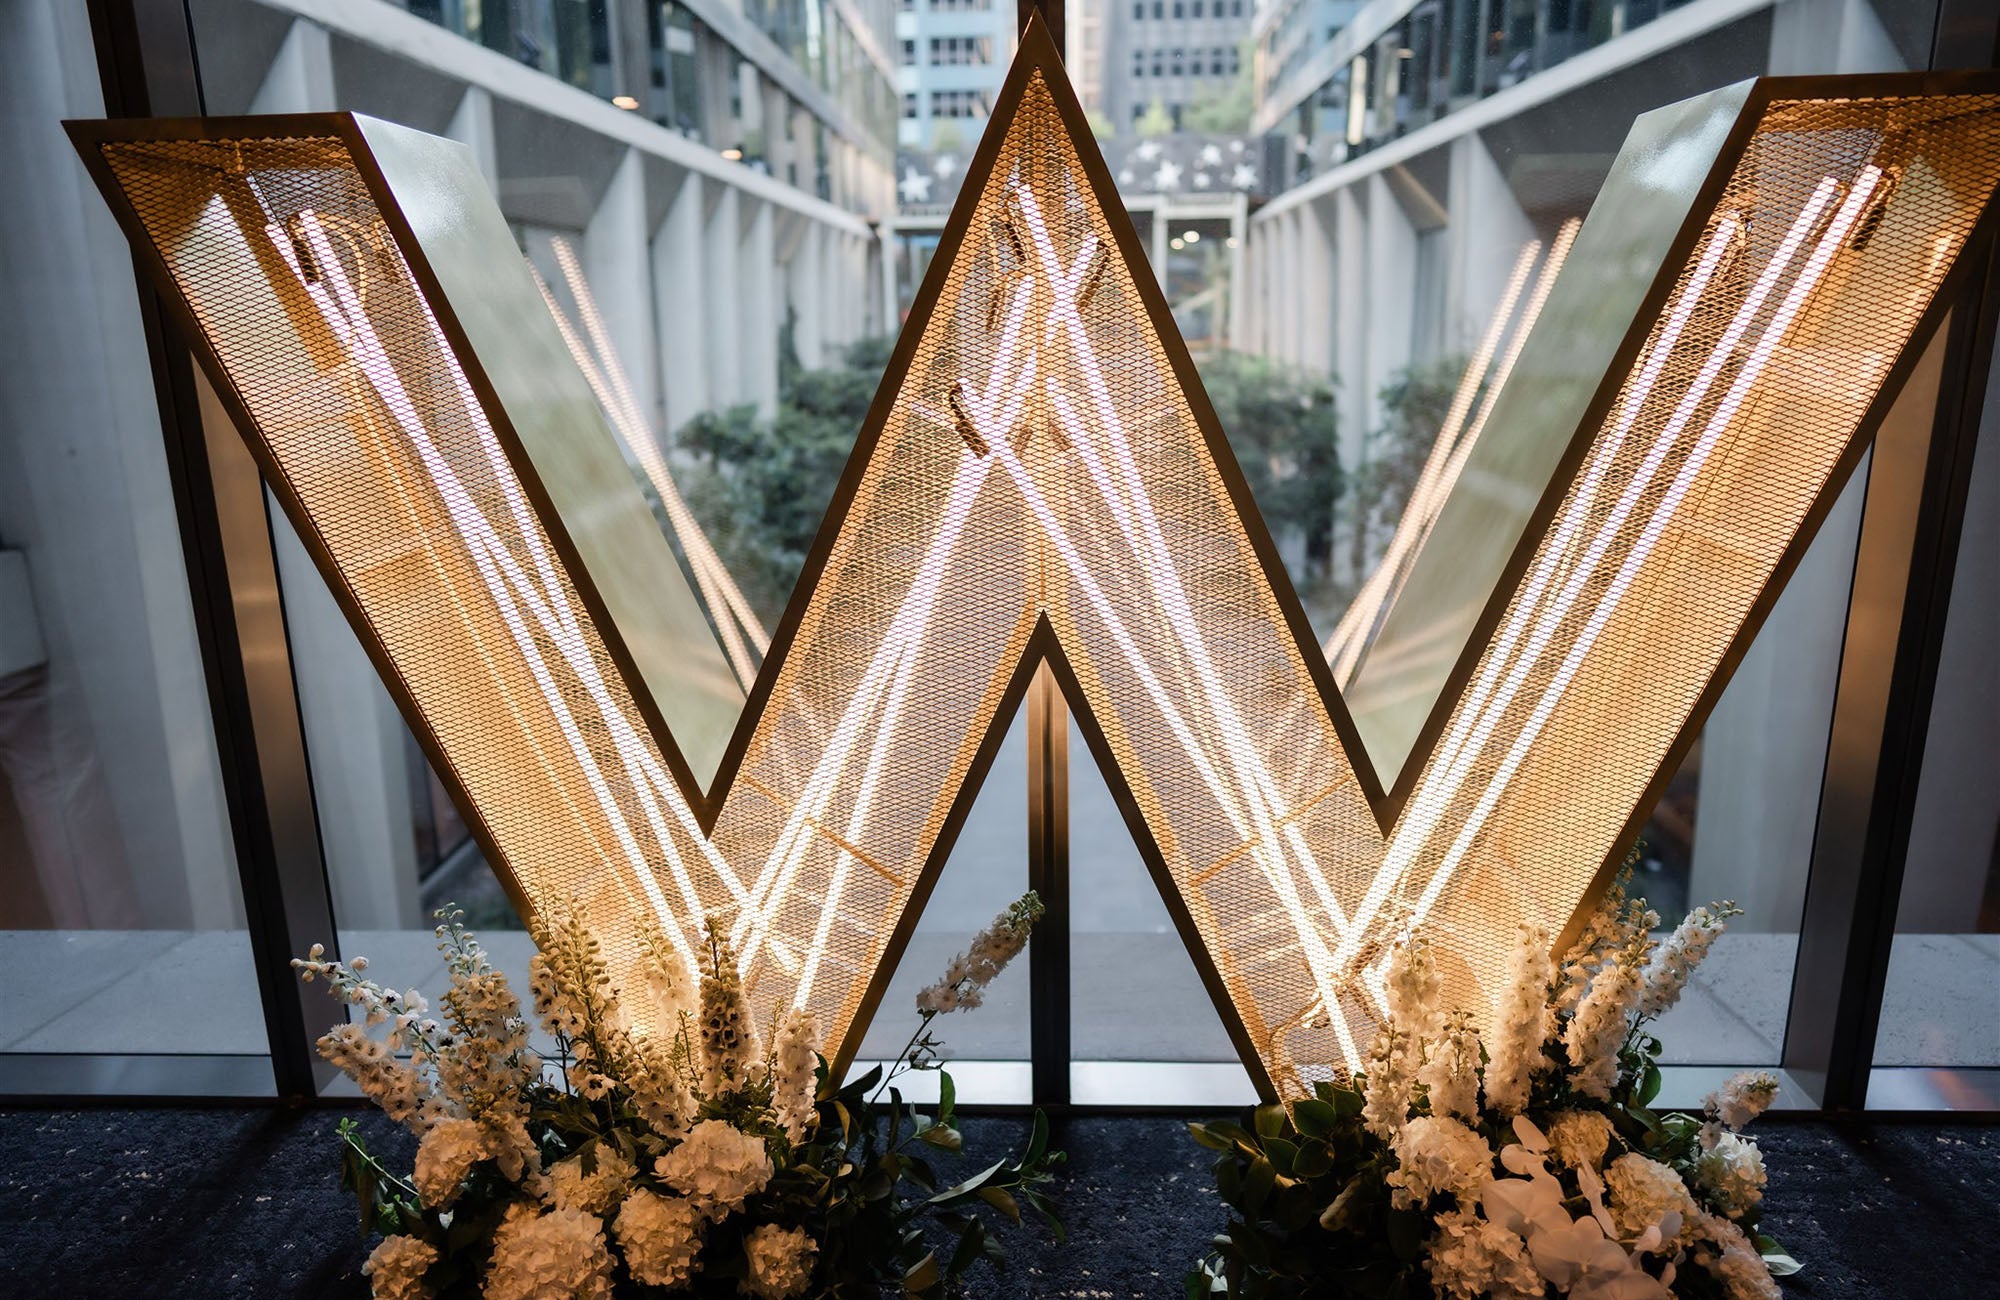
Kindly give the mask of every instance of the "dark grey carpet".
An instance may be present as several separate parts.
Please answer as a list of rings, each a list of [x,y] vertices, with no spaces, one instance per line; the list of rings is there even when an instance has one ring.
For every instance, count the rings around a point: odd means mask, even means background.
[[[341,1112],[211,1109],[0,1111],[0,1299],[9,1300],[124,1298],[365,1297],[364,1254],[351,1204],[337,1189],[332,1129]],[[1769,1226],[1808,1267],[1784,1285],[1787,1298],[1987,1300],[2000,1295],[2000,1128],[1934,1125],[1858,1126],[1768,1122],[1758,1131],[1771,1169]],[[1208,1190],[1207,1153],[1194,1146],[1177,1120],[1090,1117],[1069,1121],[1058,1138],[1072,1155],[1060,1192],[1071,1240],[1059,1248],[1027,1229],[1010,1238],[1014,1266],[975,1290],[982,1297],[1178,1297],[1182,1272],[1223,1219]],[[1021,1133],[1016,1120],[988,1118],[965,1121],[968,1147],[993,1155]],[[393,1126],[371,1114],[368,1135],[387,1151],[399,1141]]]

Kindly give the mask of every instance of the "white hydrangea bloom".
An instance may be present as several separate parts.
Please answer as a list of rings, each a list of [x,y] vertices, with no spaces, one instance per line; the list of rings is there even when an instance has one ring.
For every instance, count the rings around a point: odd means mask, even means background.
[[[1600,1112],[1571,1110],[1554,1113],[1549,1119],[1547,1136],[1557,1162],[1563,1167],[1573,1169],[1587,1167],[1595,1169],[1601,1165],[1614,1132],[1611,1121]]]
[[[1710,1124],[1704,1128],[1703,1149],[1695,1164],[1695,1180],[1713,1203],[1731,1217],[1739,1217],[1753,1209],[1761,1202],[1766,1175],[1760,1149],[1753,1140]]]
[[[672,1289],[684,1284],[694,1275],[704,1219],[693,1203],[683,1198],[665,1196],[649,1190],[638,1190],[626,1198],[615,1220],[614,1233],[632,1277],[643,1285]]]
[[[1484,1219],[1469,1209],[1460,1209],[1437,1217],[1438,1230],[1428,1243],[1426,1264],[1436,1294],[1446,1300],[1541,1300],[1546,1287],[1520,1236]]]
[[[722,1120],[709,1120],[695,1126],[684,1140],[656,1162],[657,1173],[674,1189],[690,1199],[708,1217],[718,1219],[741,1208],[750,1196],[762,1190],[774,1173],[773,1165],[762,1139],[745,1134]]]
[[[1480,1134],[1452,1118],[1421,1116],[1409,1121],[1393,1140],[1398,1166],[1385,1180],[1394,1189],[1393,1200],[1399,1208],[1421,1207],[1436,1195],[1450,1194],[1466,1207],[1476,1202],[1482,1189],[1493,1180],[1494,1153]]]
[[[436,1249],[420,1238],[400,1234],[386,1237],[370,1254],[362,1270],[370,1278],[374,1300],[430,1300],[431,1291],[424,1281],[426,1270],[439,1259]]]
[[[810,1282],[817,1246],[810,1236],[801,1229],[766,1224],[755,1229],[744,1241],[749,1273],[739,1288],[746,1294],[762,1300],[788,1300],[803,1293]]]
[[[809,1011],[795,1007],[782,1018],[777,1033],[775,1051],[775,1075],[773,1081],[773,1102],[777,1117],[792,1144],[799,1144],[816,1121],[817,1055],[819,1040],[818,1017]]]
[[[1629,1153],[1612,1162],[1604,1172],[1604,1184],[1609,1196],[1609,1208],[1621,1237],[1629,1241],[1641,1237],[1647,1229],[1661,1225],[1670,1213],[1678,1215],[1676,1228],[1683,1233],[1698,1210],[1679,1173],[1668,1166],[1637,1153]]]
[[[495,1232],[493,1256],[483,1292],[485,1300],[610,1300],[613,1263],[599,1219],[577,1210],[554,1209],[539,1215],[524,1203],[517,1203]]]
[[[1497,1010],[1489,1046],[1490,1057],[1485,1074],[1485,1105],[1504,1117],[1518,1114],[1527,1108],[1534,1078],[1553,1064],[1543,1049],[1554,1027],[1554,1014],[1548,1000],[1554,973],[1546,928],[1523,925],[1510,961],[1509,976]]]
[[[1781,1292],[1761,1256],[1739,1227],[1722,1216],[1698,1212],[1692,1228],[1695,1245],[1690,1254],[1691,1262],[1714,1276],[1730,1300],[1781,1300]]]
[[[477,1120],[447,1117],[438,1120],[422,1138],[415,1157],[413,1182],[426,1206],[437,1209],[447,1208],[456,1200],[462,1184],[474,1165],[491,1154],[487,1131]]]
[[[637,1169],[616,1147],[600,1144],[594,1152],[592,1171],[585,1173],[584,1156],[580,1154],[557,1163],[548,1170],[550,1199],[557,1208],[575,1209],[601,1217],[611,1214],[628,1191]]]
[[[1717,1091],[1708,1095],[1705,1101],[1706,1112],[1731,1130],[1740,1130],[1762,1114],[1774,1100],[1780,1085],[1776,1076],[1768,1071],[1746,1071],[1733,1076]]]

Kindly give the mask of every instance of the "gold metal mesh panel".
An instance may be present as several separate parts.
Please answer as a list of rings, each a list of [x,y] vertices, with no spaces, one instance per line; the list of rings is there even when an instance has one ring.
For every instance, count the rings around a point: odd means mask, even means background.
[[[1132,809],[1263,1067],[1283,1095],[1358,1059],[1372,1031],[1386,944],[1413,925],[1435,934],[1454,995],[1484,1006],[1521,921],[1563,929],[1768,596],[1779,566],[1854,454],[1857,434],[2000,179],[2000,97],[1972,95],[1777,103],[1762,113],[1602,426],[1585,431],[1579,464],[1395,824],[1385,835],[1320,691],[1291,588],[1260,559],[1239,509],[1241,489],[1197,420],[1150,268],[1121,255],[1111,192],[1047,42],[1035,28],[988,132],[991,166],[968,179],[969,215],[914,320],[907,365],[890,376],[823,565],[763,671],[770,690],[725,785],[711,845],[672,779],[516,472],[339,138],[106,144],[103,155],[246,407],[275,486],[373,638],[384,672],[409,703],[529,904],[585,898],[615,964],[631,954],[637,917],[653,915],[685,946],[705,912],[731,928],[760,1019],[791,1003],[821,1011],[831,1053],[851,1045],[881,969],[1041,626],[1053,632]]]
[[[266,470],[308,542],[365,620],[384,675],[412,705],[502,860],[494,864],[536,907],[580,898],[598,919],[615,971],[636,955],[634,918],[649,913],[685,944],[702,895],[727,873],[698,830],[575,588],[341,139],[331,138],[107,143],[102,154],[215,351],[229,384],[254,421]]]
[[[1867,413],[2000,179],[2000,99],[1970,95],[1896,99],[1777,102],[1764,110],[1638,358],[1482,654],[1391,838],[1383,891],[1461,960],[1452,993],[1482,1003],[1502,969],[1517,918],[1562,930],[1744,630],[1816,503],[1831,500],[1831,481]]]

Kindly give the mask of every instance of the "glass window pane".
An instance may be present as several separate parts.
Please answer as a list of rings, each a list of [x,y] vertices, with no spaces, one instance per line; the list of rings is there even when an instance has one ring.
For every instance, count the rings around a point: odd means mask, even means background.
[[[266,1058],[268,1043],[245,924],[176,512],[128,247],[101,198],[85,179],[59,119],[103,113],[87,15],[72,5],[20,5],[0,17],[0,85],[20,201],[0,206],[0,244],[9,250],[0,290],[7,345],[0,352],[0,771],[0,1056],[0,1078],[50,1082],[78,1076],[20,1073],[73,1055]],[[139,1065],[117,1086],[171,1092],[180,1085]],[[242,1075],[258,1091],[271,1087],[262,1059]]]
[[[1975,454],[1939,662],[1874,1059],[1877,1067],[1918,1067],[1972,1070],[2000,1068],[2000,776],[2000,676],[1994,672],[1993,647],[2000,639],[2000,588],[1993,579],[1992,560],[2000,551],[2000,374],[1989,378],[1986,409]],[[1878,1068],[1868,1100],[1874,1106],[1991,1106],[1997,1102],[1993,1086],[1974,1092],[1968,1079],[1898,1078]]]

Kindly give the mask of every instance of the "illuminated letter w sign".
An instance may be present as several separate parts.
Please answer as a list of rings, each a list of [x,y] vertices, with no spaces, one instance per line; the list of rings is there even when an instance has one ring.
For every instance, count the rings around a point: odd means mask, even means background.
[[[1356,1063],[1372,1030],[1386,942],[1413,925],[1435,936],[1456,996],[1484,1003],[1519,921],[1564,928],[1627,842],[1882,414],[2000,177],[2000,101],[1991,82],[1925,78],[1747,83],[1642,118],[1582,232],[1488,425],[1345,701],[1335,689],[1043,29],[1029,30],[771,653],[745,701],[469,158],[458,146],[354,116],[75,126],[85,159],[204,353],[209,373],[486,851],[527,907],[584,897],[614,963],[631,959],[641,914],[689,949],[706,914],[733,930],[756,1005],[815,1007],[846,1062],[1036,663],[1051,661],[1252,1072],[1269,1093],[1298,1095],[1313,1072]]]

